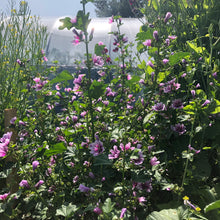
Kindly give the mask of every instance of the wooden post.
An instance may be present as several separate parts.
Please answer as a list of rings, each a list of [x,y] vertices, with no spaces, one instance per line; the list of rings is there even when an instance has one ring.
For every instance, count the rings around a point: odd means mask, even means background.
[[[15,145],[17,137],[17,133],[15,129],[15,128],[10,127],[11,123],[10,122],[12,118],[16,117],[17,113],[16,109],[5,109],[4,112],[4,119],[5,133],[8,132],[12,132],[11,140]],[[17,169],[14,167],[13,167],[11,172],[6,179],[6,184],[9,188],[10,189],[10,193],[15,193],[19,189],[18,182],[18,178],[19,180],[17,173]],[[6,157],[6,163],[14,163],[16,162],[16,158],[13,158],[11,155],[10,157]]]

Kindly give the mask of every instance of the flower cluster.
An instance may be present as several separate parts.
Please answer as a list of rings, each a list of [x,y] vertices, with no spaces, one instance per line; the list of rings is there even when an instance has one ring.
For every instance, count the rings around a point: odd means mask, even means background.
[[[0,138],[0,143],[1,141],[0,146],[0,157],[2,157],[6,156],[6,155],[8,151],[8,145],[9,145],[12,134],[12,132],[8,132],[4,134],[2,138]]]

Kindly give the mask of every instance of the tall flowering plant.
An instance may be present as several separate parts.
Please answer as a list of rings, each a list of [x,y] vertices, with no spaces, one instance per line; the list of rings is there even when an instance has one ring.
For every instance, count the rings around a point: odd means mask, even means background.
[[[16,9],[15,5],[15,1],[11,1],[10,5],[11,13],[8,15],[3,13],[1,14],[0,37],[0,85],[1,83],[0,92],[0,125],[3,130],[3,122],[4,118],[3,115],[4,109],[11,108],[17,108],[17,111],[23,112],[25,104],[28,98],[27,92],[29,88],[28,86],[32,78],[36,76],[37,72],[43,70],[45,61],[45,56],[42,52],[42,48],[44,48],[47,40],[47,28],[40,24],[39,18],[31,15],[31,12],[26,1],[20,1],[20,10]]]

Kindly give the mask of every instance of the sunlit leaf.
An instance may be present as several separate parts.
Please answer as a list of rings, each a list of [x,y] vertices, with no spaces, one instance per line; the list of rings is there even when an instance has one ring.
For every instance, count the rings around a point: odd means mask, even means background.
[[[206,212],[216,209],[220,209],[220,200],[218,200],[216,201],[211,203],[204,208],[205,213]]]

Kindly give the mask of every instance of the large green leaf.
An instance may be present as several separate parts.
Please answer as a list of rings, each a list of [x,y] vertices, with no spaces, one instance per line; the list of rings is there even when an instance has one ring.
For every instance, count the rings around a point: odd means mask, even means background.
[[[183,59],[190,55],[190,53],[188,52],[178,52],[173,55],[169,57],[169,64],[172,65],[176,64],[182,60]]]
[[[72,80],[73,78],[73,76],[66,70],[63,71],[59,74],[53,79],[51,81],[52,84],[57,83],[59,83],[65,81]]]
[[[207,219],[201,216],[201,218],[199,217],[192,217],[192,213],[187,209],[184,209],[182,206],[176,209],[165,209],[158,212],[156,211],[152,212],[146,219],[147,220],[179,220],[188,219],[192,220]]]
[[[138,33],[137,34],[136,36],[137,40],[144,41],[147,39],[152,39],[153,37],[153,33],[151,29],[146,30],[148,31],[142,31]]]
[[[99,82],[95,80],[94,80],[91,86],[90,87],[90,94],[92,98],[97,99],[104,94],[104,93],[106,86],[102,83],[104,82]]]
[[[74,205],[70,203],[67,205],[62,205],[62,206],[61,208],[56,210],[56,216],[58,216],[71,217],[76,210],[77,212],[77,208],[76,205]]]
[[[65,151],[66,151],[67,148],[65,146],[63,142],[59,142],[61,143],[58,143],[52,146],[49,150],[45,151],[45,153],[43,153],[47,156],[50,156],[62,153]]]
[[[89,20],[89,13],[86,14],[85,15],[81,9],[80,11],[78,11],[76,18],[77,16],[77,21],[76,23],[72,23],[70,17],[65,17],[64,19],[60,19],[60,22],[62,22],[62,25],[58,28],[61,30],[65,29],[66,27],[69,30],[74,27],[79,30],[84,30],[84,26],[86,30],[91,20],[90,18]]]
[[[60,22],[63,24],[58,28],[61,30],[65,29],[66,27],[69,31],[72,27],[74,27],[73,23],[71,23],[71,18],[69,17],[65,17],[64,19],[60,19]]]
[[[220,209],[220,200],[218,200],[216,201],[211,203],[204,208],[205,213],[206,212],[216,209]]]
[[[111,200],[111,198],[107,198],[105,201],[103,206],[102,209],[104,213],[109,213],[113,210],[115,203],[114,204]]]

